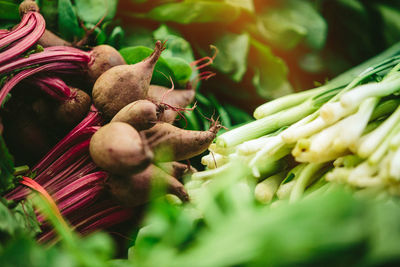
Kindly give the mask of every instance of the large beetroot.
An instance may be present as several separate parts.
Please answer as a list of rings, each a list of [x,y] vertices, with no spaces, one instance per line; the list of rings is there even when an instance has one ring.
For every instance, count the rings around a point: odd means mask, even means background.
[[[112,122],[100,128],[92,137],[90,143],[90,154],[94,162],[101,168],[114,174],[126,175],[127,174],[137,173],[141,171],[149,165],[153,156],[152,152],[148,149],[145,143],[143,143],[139,134],[133,127],[126,123],[120,122]]]
[[[149,88],[155,64],[164,48],[161,42],[157,41],[153,52],[149,57],[142,61],[133,65],[122,65],[113,67],[102,74],[95,82],[92,93],[94,105],[96,106],[106,119],[110,119],[120,110],[125,106],[137,100],[146,98]]]

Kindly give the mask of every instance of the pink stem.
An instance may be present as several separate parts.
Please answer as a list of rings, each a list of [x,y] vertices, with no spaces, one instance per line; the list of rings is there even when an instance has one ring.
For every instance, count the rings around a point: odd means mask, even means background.
[[[42,160],[34,166],[32,170],[38,172],[42,172],[46,168],[61,155],[72,145],[81,140],[87,138],[87,136],[91,136],[97,129],[96,127],[90,127],[100,125],[101,119],[100,115],[98,113],[97,109],[92,105],[91,109],[85,119],[74,128],[44,156]]]
[[[131,218],[132,218],[132,211],[125,209],[120,208],[118,209],[113,209],[107,210],[108,214],[96,214],[92,217],[93,219],[91,223],[81,228],[81,229],[78,231],[84,235],[88,234],[92,232],[97,231],[100,229],[104,229],[123,222]]]
[[[86,165],[88,164],[89,159],[89,155],[83,155],[82,157],[78,159],[65,169],[60,172],[55,176],[49,180],[45,180],[41,182],[43,182],[43,186],[50,192],[57,192],[61,187],[57,185],[63,182],[63,181],[67,181],[66,185],[72,181],[77,177],[81,177],[87,173],[93,170],[94,170],[94,168],[90,168],[88,172],[86,169]],[[85,170],[82,172],[83,167]]]
[[[91,187],[98,184],[103,183],[104,183],[108,176],[107,172],[102,171],[98,171],[98,172],[91,173],[73,181],[63,188],[59,190],[54,194],[53,193],[53,198],[57,201],[64,200],[79,191],[88,186]]]
[[[49,49],[50,48],[45,48],[43,52],[31,54],[28,58],[19,58],[16,60],[0,66],[0,73],[5,74],[13,71],[18,69],[27,68],[39,64],[43,64],[55,62],[59,63],[63,63],[63,61],[70,63],[78,63],[83,64],[83,67],[86,67],[89,62],[91,61],[91,57],[89,53],[73,48],[68,48],[64,46],[60,46],[58,50]]]
[[[56,63],[51,63],[37,67],[38,68],[27,69],[20,72],[14,76],[4,84],[4,85],[0,92],[0,103],[4,103],[3,102],[7,95],[15,85],[16,85],[21,81],[26,78],[31,76],[39,72],[51,70],[64,69],[77,69],[78,67],[77,65],[69,63],[58,63],[54,62]]]
[[[35,84],[43,91],[51,97],[61,102],[64,102],[75,97],[76,93],[73,94],[70,87],[61,79],[57,77],[51,77],[42,76],[38,77],[34,77],[32,80],[31,78],[31,83]]]
[[[14,46],[0,53],[0,64],[3,64],[9,60],[18,56],[22,54],[38,41],[43,34],[45,30],[45,23],[44,19],[41,14],[37,13],[38,12],[33,12],[33,16],[35,17],[36,21],[35,25],[36,27],[30,34],[26,36],[21,40],[18,41],[17,45]]]
[[[88,163],[86,162],[84,167],[83,167],[77,172],[70,176],[69,175],[67,179],[60,179],[55,183],[51,185],[51,189],[54,193],[60,190],[64,187],[65,187],[74,180],[89,174],[99,168],[90,160],[90,156],[86,155],[87,160],[88,158]]]
[[[100,192],[104,190],[104,187],[100,185],[96,185],[86,189],[79,192],[74,192],[74,195],[67,199],[61,202],[60,201],[59,207],[63,215],[63,216],[67,216],[74,212],[76,212],[75,213],[79,211],[86,210],[87,207],[93,204],[96,199],[98,199]]]
[[[7,37],[8,35],[14,33],[12,32],[17,31],[24,27],[27,23],[28,19],[29,21],[30,16],[28,16],[25,14],[22,19],[18,26],[11,30],[8,30],[4,29],[0,30],[0,39]]]
[[[7,45],[8,45],[17,40],[21,38],[26,36],[28,34],[34,29],[36,25],[36,21],[34,15],[33,17],[33,12],[29,12],[24,15],[25,22],[21,28],[10,31],[8,35],[0,39],[0,48],[2,48]],[[20,25],[22,24],[21,22]]]

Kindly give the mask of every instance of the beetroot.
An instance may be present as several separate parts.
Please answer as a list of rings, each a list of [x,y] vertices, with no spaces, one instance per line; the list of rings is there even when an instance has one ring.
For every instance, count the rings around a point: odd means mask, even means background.
[[[19,9],[20,16],[22,16],[29,12],[39,12],[39,8],[34,0],[25,0],[20,4]]]
[[[143,132],[150,147],[154,153],[155,160],[165,162],[175,160],[173,161],[185,160],[200,154],[206,150],[212,142],[221,126],[217,123],[213,124],[208,131],[194,131],[181,129],[165,122],[157,122],[155,126]]]
[[[152,101],[168,107],[159,118],[159,120],[170,123],[174,121],[177,115],[177,110],[187,107],[188,105],[192,103],[195,97],[195,90],[191,87],[187,89],[177,90],[172,90],[166,87],[154,85],[150,85],[148,93],[147,98]]]
[[[159,116],[158,107],[154,103],[147,100],[137,100],[121,109],[113,118],[110,122],[114,122],[118,121],[121,122],[125,122],[129,124],[134,127],[138,131],[147,129],[153,126],[158,120],[158,114]]]
[[[175,178],[169,175],[159,168],[154,165],[150,165],[143,171],[137,174],[122,176],[111,176],[107,182],[107,185],[111,193],[118,202],[127,207],[133,207],[144,204],[150,201],[152,197],[158,197],[158,195],[152,196],[150,195],[152,186],[157,186],[157,187],[165,185],[168,192],[174,194],[184,201],[188,201],[189,199],[188,195],[182,184]]]
[[[73,45],[69,42],[61,38],[49,30],[46,29],[42,36],[41,37],[38,41],[38,44],[42,46],[42,47],[59,46],[71,46]]]
[[[174,161],[172,162],[161,162],[156,164],[157,166],[170,175],[177,178],[178,180],[182,179],[184,175],[192,174],[198,171],[193,167],[188,164],[184,164],[179,162]]]
[[[133,127],[126,123],[120,122],[112,122],[100,128],[92,137],[90,143],[90,154],[94,162],[101,168],[114,174],[120,174],[122,175],[140,172],[150,164],[153,154],[142,141],[138,132]]]
[[[88,75],[93,83],[105,72],[113,67],[121,65],[126,65],[125,61],[118,51],[114,48],[108,45],[99,45],[92,49],[91,53],[93,60],[89,66],[88,71]]]
[[[110,119],[115,116],[115,114],[125,106],[137,100],[146,98],[155,65],[161,53],[164,48],[161,42],[157,41],[154,51],[149,57],[142,61],[133,65],[122,65],[113,67],[102,74],[95,82],[92,93],[94,105],[96,106],[106,119]]]
[[[59,121],[61,125],[65,125],[67,127],[74,126],[78,123],[85,117],[89,110],[91,102],[89,95],[81,90],[76,88],[70,88],[64,81],[59,78],[55,77],[35,77],[32,81],[32,83],[36,84],[40,89],[59,102],[55,108],[55,118]]]

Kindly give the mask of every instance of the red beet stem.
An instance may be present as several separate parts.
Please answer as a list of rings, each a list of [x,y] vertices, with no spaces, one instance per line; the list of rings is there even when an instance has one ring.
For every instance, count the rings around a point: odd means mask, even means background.
[[[86,140],[77,144],[70,148],[69,150],[56,160],[47,168],[40,174],[36,177],[36,180],[40,182],[46,181],[51,179],[61,171],[74,162],[79,158],[87,153],[88,153],[90,138]]]
[[[83,234],[85,235],[100,229],[104,229],[125,221],[131,218],[132,216],[132,211],[131,211],[127,209],[123,209],[119,207],[120,208],[112,208],[98,214],[93,215],[91,219],[92,219],[90,224],[86,224],[85,226],[80,227],[79,231]]]
[[[11,30],[1,29],[0,32],[0,39],[2,39],[6,37],[14,32],[19,30],[24,27],[27,23],[28,19],[29,21],[30,16],[28,16],[24,15],[21,21],[18,25],[18,26]]]
[[[32,12],[32,16],[34,17],[35,22],[32,23],[35,27],[30,34],[26,35],[23,39],[19,40],[18,40],[17,44],[8,49],[3,52],[0,53],[0,64],[3,64],[11,59],[16,57],[22,54],[38,41],[43,34],[45,30],[45,23],[44,19],[41,14],[40,14],[36,12]]]
[[[91,61],[91,57],[89,53],[77,49],[63,46],[59,46],[56,51],[53,46],[52,49],[46,48],[41,52],[32,54],[26,58],[19,58],[16,60],[0,66],[0,73],[3,74],[9,73],[18,69],[27,68],[39,64],[43,64],[55,62],[62,63],[66,62],[71,63],[79,64],[85,67]]]
[[[19,25],[20,27],[8,32],[7,30],[7,36],[5,32],[4,35],[0,40],[0,48],[2,48],[23,37],[24,37],[32,31],[36,26],[36,21],[34,15],[33,17],[33,12],[28,12],[30,13],[25,14],[23,19]]]
[[[41,161],[34,166],[32,170],[38,172],[42,172],[46,168],[61,155],[72,145],[81,140],[87,138],[92,135],[98,128],[91,126],[98,126],[101,122],[101,118],[96,108],[92,104],[91,109],[86,117],[59,142],[45,155]]]
[[[98,171],[98,172],[91,173],[80,178],[70,183],[66,186],[57,191],[53,196],[53,197],[56,201],[68,199],[71,196],[84,189],[92,187],[95,185],[104,183],[108,176],[107,172],[102,171]]]
[[[99,195],[104,189],[105,188],[101,185],[94,185],[89,188],[84,188],[86,189],[76,192],[74,192],[74,195],[63,201],[59,202],[59,207],[63,215],[63,216],[67,216],[75,212],[75,213],[82,209],[82,210],[86,210],[87,207],[91,205],[98,199]]]
[[[73,175],[68,175],[68,174],[61,176],[60,174],[60,179],[59,179],[54,183],[52,183],[50,187],[53,192],[57,192],[63,188],[67,186],[73,181],[91,173],[92,172],[98,169],[98,168],[90,159],[89,155],[85,155],[85,157],[86,161],[84,162],[83,166],[84,167],[80,166],[79,171],[72,174]]]
[[[37,179],[50,193],[54,193],[58,191],[58,190],[62,188],[59,184],[65,184],[63,182],[67,179],[67,184],[77,177],[81,177],[89,172],[94,170],[96,168],[91,168],[90,167],[88,171],[86,167],[89,161],[89,157],[87,155],[83,155],[69,166],[63,170],[53,177],[49,179],[44,179],[49,177],[41,174],[44,173],[39,174]]]
[[[18,73],[6,82],[0,92],[0,103],[3,103],[4,100],[13,87],[15,86],[21,81],[39,72],[52,70],[53,71],[58,69],[59,70],[67,70],[65,69],[71,70],[79,68],[77,65],[69,63],[62,63],[64,62],[59,63],[53,62],[55,63],[51,63],[37,67],[38,68],[27,69],[22,71]]]
[[[77,92],[73,93],[68,85],[61,79],[57,77],[50,77],[42,76],[40,77],[35,77],[30,81],[31,83],[36,85],[43,91],[51,97],[56,100],[61,101],[59,102],[64,102],[75,97]]]

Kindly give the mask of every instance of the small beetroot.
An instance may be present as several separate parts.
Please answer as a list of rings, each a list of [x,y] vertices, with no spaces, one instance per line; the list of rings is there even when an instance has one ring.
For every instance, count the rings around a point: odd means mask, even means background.
[[[150,201],[152,197],[157,197],[157,195],[153,196],[150,195],[152,186],[156,186],[157,187],[165,185],[168,192],[176,195],[183,201],[188,201],[189,198],[183,185],[175,178],[169,175],[155,165],[151,165],[143,171],[136,174],[124,176],[111,176],[107,182],[107,185],[111,193],[118,202],[127,207],[133,207],[144,204]]]
[[[219,124],[214,122],[208,131],[200,131],[184,130],[164,122],[157,122],[155,126],[147,130],[142,131],[150,147],[153,151],[155,155],[155,160],[163,162],[175,160],[173,161],[185,160],[200,154],[206,150],[215,138],[217,133],[221,126]]]
[[[111,122],[117,121],[121,122],[125,122],[129,124],[139,131],[143,130],[148,129],[154,125],[158,119],[158,106],[152,102],[145,100],[138,100],[121,109],[113,118]]]

